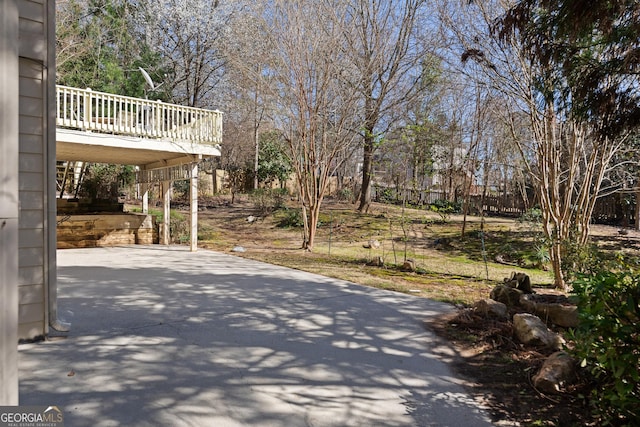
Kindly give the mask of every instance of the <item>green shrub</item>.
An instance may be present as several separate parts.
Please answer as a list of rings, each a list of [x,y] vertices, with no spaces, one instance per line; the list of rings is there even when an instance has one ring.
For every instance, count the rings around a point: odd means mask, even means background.
[[[447,222],[452,214],[461,212],[462,208],[460,202],[454,202],[442,199],[438,199],[429,205],[429,210],[438,214],[441,218],[441,222]]]
[[[172,242],[181,243],[187,243],[190,239],[190,219],[183,214],[173,209],[170,212],[170,234]],[[153,216],[156,224],[160,224],[163,223],[164,212],[160,209],[149,209],[149,214]],[[141,212],[141,208],[133,208],[131,212]]]
[[[397,202],[397,198],[395,196],[393,189],[388,187],[384,187],[376,186],[376,191],[377,201],[381,203],[388,204],[393,204]]]
[[[580,321],[579,326],[573,333],[575,344],[574,352],[581,364],[591,376],[594,386],[590,396],[592,405],[602,425],[623,426],[635,425],[640,416],[640,273],[637,268],[626,266],[616,272],[601,271],[595,274],[581,276],[573,283],[574,291],[578,299]]]
[[[174,210],[170,210],[170,233],[172,241],[178,243],[183,244],[189,241],[191,233],[190,226],[190,219],[181,213]]]
[[[188,197],[190,192],[190,188],[191,184],[190,180],[178,180],[172,182],[172,187],[176,194],[174,195],[177,197]]]
[[[538,227],[542,224],[542,213],[541,209],[537,208],[531,208],[522,214],[517,220],[518,224],[525,225],[531,228]]]
[[[255,209],[263,215],[268,214],[275,210],[284,208],[286,199],[288,192],[286,189],[275,189],[261,188],[252,191],[249,196],[251,201],[254,205]]]
[[[575,238],[568,241],[563,242],[563,246],[562,269],[565,274],[566,280],[570,281],[582,274],[595,274],[602,270],[606,270],[615,269],[615,262],[605,259],[605,254],[598,248],[597,244],[589,243],[585,244],[581,244],[575,241]]]
[[[542,268],[550,262],[550,253],[548,247],[544,244],[538,243],[534,244],[532,250],[528,254],[528,259],[538,268]]]
[[[83,180],[79,192],[80,197],[96,200],[101,199],[106,200],[117,201],[120,190],[132,185],[135,181],[135,169],[131,166],[100,164],[96,163],[88,166]]]
[[[336,193],[336,199],[340,201],[346,201],[351,202],[354,198],[353,193],[351,189],[346,187],[341,189]]]
[[[278,222],[277,227],[284,228],[299,228],[304,226],[301,210],[299,209],[284,209],[284,215],[282,219]]]

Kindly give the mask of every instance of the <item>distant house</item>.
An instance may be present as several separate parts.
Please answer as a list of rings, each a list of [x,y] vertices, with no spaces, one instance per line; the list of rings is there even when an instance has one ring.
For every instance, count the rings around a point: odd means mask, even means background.
[[[0,405],[17,405],[18,399],[17,345],[19,339],[28,340],[46,335],[51,323],[56,324],[55,189],[55,2],[43,0],[5,0],[0,3]]]

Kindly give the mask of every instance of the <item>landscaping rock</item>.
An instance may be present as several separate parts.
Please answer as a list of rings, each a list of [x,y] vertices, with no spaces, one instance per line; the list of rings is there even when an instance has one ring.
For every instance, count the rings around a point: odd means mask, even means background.
[[[505,278],[504,281],[505,285],[509,286],[509,287],[517,289],[527,294],[533,293],[533,291],[530,280],[529,276],[523,273],[519,273],[513,272],[510,278]]]
[[[485,317],[494,317],[502,319],[508,319],[508,309],[506,305],[500,302],[496,301],[492,299],[484,299],[480,300],[474,304],[474,310],[479,314]]]
[[[517,339],[525,345],[540,346],[560,350],[565,342],[563,338],[548,329],[544,322],[535,315],[527,313],[513,315],[514,330]]]
[[[491,299],[502,303],[509,307],[515,306],[519,304],[520,298],[523,294],[523,292],[519,290],[506,285],[498,285],[491,291],[490,296]]]
[[[246,250],[244,247],[240,246],[235,246],[232,250],[232,252],[242,253],[247,251]]]
[[[570,382],[575,376],[575,364],[573,359],[565,352],[560,351],[553,354],[546,359],[540,370],[533,378],[533,383],[536,388],[545,393],[559,393],[566,383]]]
[[[403,264],[401,268],[402,271],[409,272],[415,272],[416,270],[416,265],[415,261],[411,259],[407,259]]]
[[[520,296],[519,304],[523,309],[532,314],[536,314],[536,309],[537,303],[532,295],[526,295],[524,294]]]
[[[578,324],[578,313],[577,306],[557,303],[548,303],[536,301],[535,297],[531,295],[523,295],[520,299],[520,305],[529,312],[538,316],[543,320],[548,321],[558,326],[569,328],[576,327]]]
[[[370,240],[369,240],[367,244],[363,245],[364,248],[371,249],[376,249],[380,248],[381,245],[379,241],[374,239]]]

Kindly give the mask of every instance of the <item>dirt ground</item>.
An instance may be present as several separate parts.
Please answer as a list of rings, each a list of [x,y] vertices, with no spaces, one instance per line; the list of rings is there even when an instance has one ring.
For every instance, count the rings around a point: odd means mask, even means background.
[[[560,395],[545,395],[534,388],[531,379],[549,353],[537,348],[527,348],[513,340],[512,323],[481,318],[460,306],[460,313],[454,317],[439,320],[426,326],[451,343],[459,354],[454,363],[454,368],[469,381],[469,391],[490,410],[496,425],[511,426],[584,426],[595,425],[588,415],[588,404],[582,396],[588,394],[588,385],[585,379],[580,377]],[[200,204],[201,232],[204,236],[203,247],[229,252],[235,244],[248,246],[251,250],[237,255],[251,257],[265,261],[277,263],[278,257],[301,258],[307,257],[295,246],[300,237],[299,231],[277,230],[271,224],[259,223],[264,219],[247,203],[230,204],[228,200],[217,199]],[[617,227],[594,226],[592,231],[601,246],[623,251],[640,249],[640,232],[629,230],[621,233]],[[309,258],[307,265],[313,271],[328,271],[335,266],[313,265],[325,261],[323,257]],[[358,283],[367,284],[368,279],[360,267],[347,267],[354,269],[354,275],[348,279]],[[255,226],[247,227],[247,217],[254,214],[260,219]],[[547,288],[537,289],[537,293],[554,292]],[[391,281],[402,281],[392,276]],[[304,265],[295,268],[306,269]],[[499,223],[505,219],[496,219]],[[407,291],[399,286],[400,291]]]
[[[467,387],[470,393],[488,408],[496,425],[505,426],[584,426],[595,425],[588,415],[588,403],[581,396],[588,393],[588,385],[584,378],[577,377],[575,383],[567,387],[561,394],[547,395],[535,389],[532,379],[550,352],[546,350],[532,347],[527,347],[514,341],[511,322],[483,318],[464,309],[459,315],[446,319],[441,319],[426,326],[451,343],[459,355],[453,363],[454,369],[470,382]]]

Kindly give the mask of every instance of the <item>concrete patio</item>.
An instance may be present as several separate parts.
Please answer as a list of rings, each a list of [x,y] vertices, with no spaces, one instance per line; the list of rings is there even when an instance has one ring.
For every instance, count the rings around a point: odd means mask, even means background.
[[[59,318],[72,324],[69,336],[20,346],[20,405],[58,405],[64,413],[67,426],[490,426],[489,416],[467,394],[444,360],[453,352],[424,327],[424,321],[452,310],[450,306],[425,299],[355,285],[351,283],[204,250],[190,253],[187,247],[131,246],[126,247],[58,250]]]

